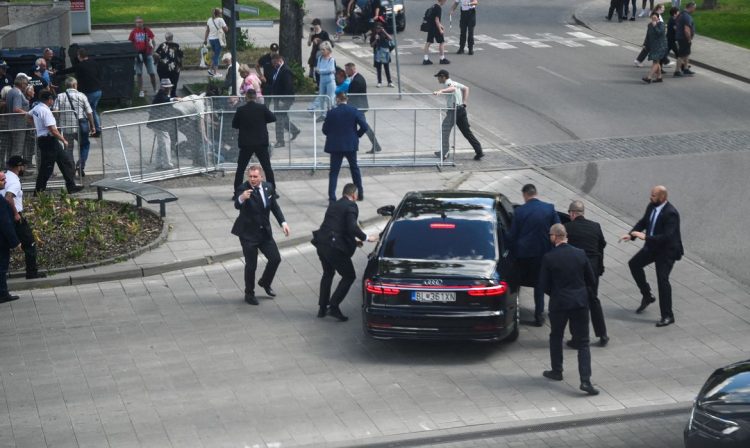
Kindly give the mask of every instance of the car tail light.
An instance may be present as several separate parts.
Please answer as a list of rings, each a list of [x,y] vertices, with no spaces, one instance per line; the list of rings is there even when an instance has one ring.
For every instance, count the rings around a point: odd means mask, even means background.
[[[480,287],[472,288],[467,291],[468,295],[473,296],[496,296],[505,294],[508,290],[508,286],[506,282],[500,282],[500,284],[492,286],[486,287]]]
[[[431,229],[455,229],[456,225],[451,223],[431,223],[430,226]]]
[[[401,291],[397,288],[390,286],[385,286],[381,284],[377,284],[370,280],[367,280],[365,284],[366,291],[373,294],[384,295],[396,295]]]

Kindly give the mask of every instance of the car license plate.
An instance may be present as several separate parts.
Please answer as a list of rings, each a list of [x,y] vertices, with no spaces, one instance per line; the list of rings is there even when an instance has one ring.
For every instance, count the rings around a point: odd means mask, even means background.
[[[430,291],[412,291],[412,301],[429,303],[436,302],[456,302],[456,292]]]

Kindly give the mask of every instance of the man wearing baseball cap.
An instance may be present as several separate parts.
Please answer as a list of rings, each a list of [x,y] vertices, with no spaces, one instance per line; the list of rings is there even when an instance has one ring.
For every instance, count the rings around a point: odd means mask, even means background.
[[[439,83],[445,87],[433,92],[433,95],[446,94],[447,104],[447,108],[446,116],[442,123],[442,146],[441,151],[436,152],[435,155],[445,160],[449,154],[449,142],[450,134],[454,124],[458,127],[464,137],[469,141],[475,152],[474,160],[479,161],[484,155],[481,145],[471,131],[466,110],[469,91],[468,87],[451,79],[448,71],[443,69],[434,75],[437,79]]]
[[[36,242],[31,228],[28,222],[23,216],[23,192],[21,184],[20,177],[24,175],[25,169],[30,162],[19,155],[13,155],[7,161],[6,181],[4,189],[0,190],[0,194],[7,201],[11,214],[11,220],[14,225],[15,232],[19,239],[25,256],[26,274],[27,279],[41,278],[46,277],[46,274],[38,272]]]

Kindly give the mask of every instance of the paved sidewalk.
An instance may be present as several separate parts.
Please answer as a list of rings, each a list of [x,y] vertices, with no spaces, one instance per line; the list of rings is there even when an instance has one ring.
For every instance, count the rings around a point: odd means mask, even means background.
[[[750,50],[726,43],[701,35],[701,25],[700,20],[696,20],[696,36],[693,45],[690,59],[693,65],[711,70],[745,82],[750,82],[750,76],[747,71],[750,66]],[[614,14],[612,22],[605,19],[609,6],[609,0],[593,0],[582,4],[575,10],[574,19],[583,25],[595,31],[632,44],[636,51],[640,51],[645,36],[649,18],[637,18],[635,22],[628,21],[618,22]],[[667,11],[664,18],[666,22],[669,16]],[[668,67],[666,73],[672,75]],[[623,61],[628,64],[633,61]],[[687,2],[683,1],[683,7]],[[636,5],[640,8],[640,2]]]
[[[522,327],[519,340],[511,344],[380,342],[364,337],[358,320],[361,298],[359,288],[353,288],[341,308],[353,318],[345,323],[314,318],[320,269],[313,247],[304,242],[324,214],[326,179],[284,180],[281,202],[299,244],[282,250],[283,261],[274,285],[279,297],[253,308],[242,301],[243,264],[239,258],[148,277],[33,290],[14,289],[23,298],[0,307],[0,439],[15,447],[255,446],[264,447],[387,443],[403,439],[469,431],[491,432],[521,423],[531,425],[662,406],[672,409],[685,408],[709,373],[718,366],[748,357],[750,344],[750,293],[691,261],[690,254],[676,265],[672,276],[677,324],[656,329],[657,305],[638,316],[633,311],[640,301],[626,264],[640,244],[614,242],[632,223],[596,203],[587,201],[587,217],[601,223],[608,243],[600,291],[611,341],[607,348],[592,348],[594,380],[603,394],[590,398],[579,393],[573,351],[566,350],[566,380],[550,382],[540,376],[549,365],[548,328]],[[366,199],[361,205],[363,218],[375,217],[373,210],[415,188],[462,188],[504,192],[518,202],[522,184],[535,182],[542,196],[562,209],[581,194],[533,169],[464,172],[396,173],[365,177]],[[181,189],[182,198],[168,210],[174,228],[166,247],[135,261],[152,265],[236,247],[236,239],[227,234],[233,213],[224,188]],[[523,319],[531,315],[530,292],[522,292]],[[355,265],[360,273],[370,244],[355,254]],[[385,221],[379,219],[366,226],[368,233],[381,228]]]

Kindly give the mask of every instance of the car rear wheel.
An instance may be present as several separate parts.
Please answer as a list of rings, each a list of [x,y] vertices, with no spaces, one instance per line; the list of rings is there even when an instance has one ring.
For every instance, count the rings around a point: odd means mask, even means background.
[[[517,340],[519,336],[520,332],[520,316],[519,299],[517,294],[516,301],[516,305],[514,315],[514,327],[512,331],[503,341],[506,342],[513,342]]]

